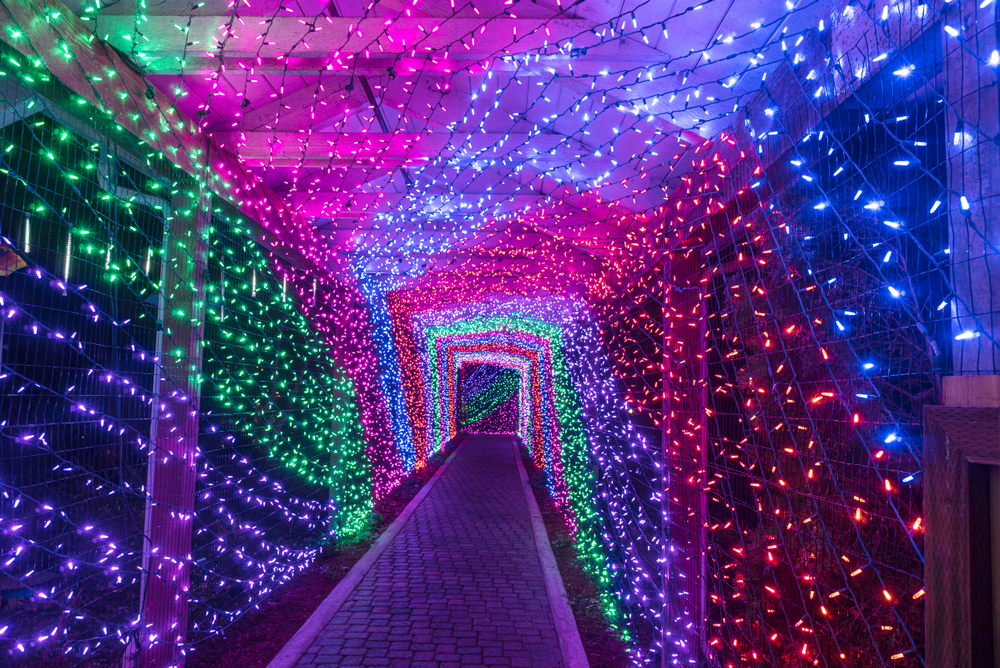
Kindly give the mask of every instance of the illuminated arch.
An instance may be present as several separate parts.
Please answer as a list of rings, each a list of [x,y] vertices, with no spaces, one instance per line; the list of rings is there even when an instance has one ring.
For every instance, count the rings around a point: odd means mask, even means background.
[[[459,370],[464,366],[474,364],[487,364],[519,371],[520,407],[518,422],[518,436],[526,443],[531,442],[531,427],[533,419],[533,404],[531,400],[531,365],[524,358],[511,354],[495,354],[480,352],[471,352],[463,353],[453,352],[455,368]],[[449,413],[451,421],[457,421],[457,394],[459,387],[449,390]]]

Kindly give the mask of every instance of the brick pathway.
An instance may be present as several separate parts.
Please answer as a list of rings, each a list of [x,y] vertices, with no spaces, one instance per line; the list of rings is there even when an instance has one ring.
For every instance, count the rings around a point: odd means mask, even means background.
[[[299,662],[301,668],[336,666],[393,666],[418,668],[498,665],[531,668],[556,668],[563,664],[543,579],[511,437],[471,436],[390,545]]]

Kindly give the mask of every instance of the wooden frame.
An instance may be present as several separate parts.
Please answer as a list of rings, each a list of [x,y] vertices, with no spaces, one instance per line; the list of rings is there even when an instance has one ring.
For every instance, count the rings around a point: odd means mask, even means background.
[[[995,655],[1000,646],[996,641],[995,622],[1000,622],[997,606],[1000,602],[995,585],[1000,579],[1000,568],[994,568],[1000,531],[1000,509],[996,503],[1000,478],[1000,405],[997,400],[1000,376],[945,378],[944,394],[946,403],[974,403],[979,405],[926,406],[924,410],[924,475],[926,630],[926,667],[931,668],[978,668],[997,665]]]

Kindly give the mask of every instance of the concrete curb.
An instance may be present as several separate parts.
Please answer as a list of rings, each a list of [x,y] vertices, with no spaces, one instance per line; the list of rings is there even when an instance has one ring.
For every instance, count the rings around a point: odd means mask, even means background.
[[[467,437],[462,439],[458,446],[396,519],[376,540],[372,546],[335,587],[327,597],[265,668],[293,668],[314,642],[396,536],[467,441]]]
[[[590,664],[583,646],[579,633],[551,547],[543,520],[525,469],[517,442],[513,441],[516,459],[527,503],[537,549],[541,564],[543,579],[550,604],[565,668],[589,668]]]

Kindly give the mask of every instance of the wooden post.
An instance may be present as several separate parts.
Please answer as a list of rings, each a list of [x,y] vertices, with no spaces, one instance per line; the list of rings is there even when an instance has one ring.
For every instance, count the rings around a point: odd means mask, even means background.
[[[1000,552],[1000,515],[996,504],[1000,491],[1000,376],[945,377],[943,385],[944,406],[927,406],[924,410],[924,518],[925,522],[926,664],[929,668],[974,668],[999,665],[1000,639],[997,633],[1000,616],[1000,572],[994,555]]]
[[[707,461],[707,432],[705,408],[707,404],[707,366],[705,354],[706,324],[702,277],[704,261],[701,246],[670,251],[665,269],[668,279],[664,310],[666,341],[663,357],[668,376],[663,388],[665,437],[664,452],[666,479],[664,497],[669,526],[670,560],[664,567],[668,569],[667,614],[662,622],[668,630],[686,629],[685,645],[699,664],[705,659],[707,644],[705,621],[707,607],[706,556],[707,534],[707,499],[705,493]],[[668,649],[677,642],[677,638],[665,638],[662,665],[675,665]]]
[[[204,275],[207,265],[207,248],[202,235],[209,223],[209,212],[197,196],[180,194],[175,202],[166,256],[163,261],[161,290],[165,301],[162,324],[163,347],[160,361],[161,373],[156,410],[157,427],[150,454],[144,563],[147,569],[144,574],[141,604],[141,632],[138,645],[127,658],[127,663],[142,668],[180,668],[184,662],[183,650],[188,626],[188,593],[191,570],[193,515],[195,506],[196,454],[199,431],[200,382],[204,326]]]

